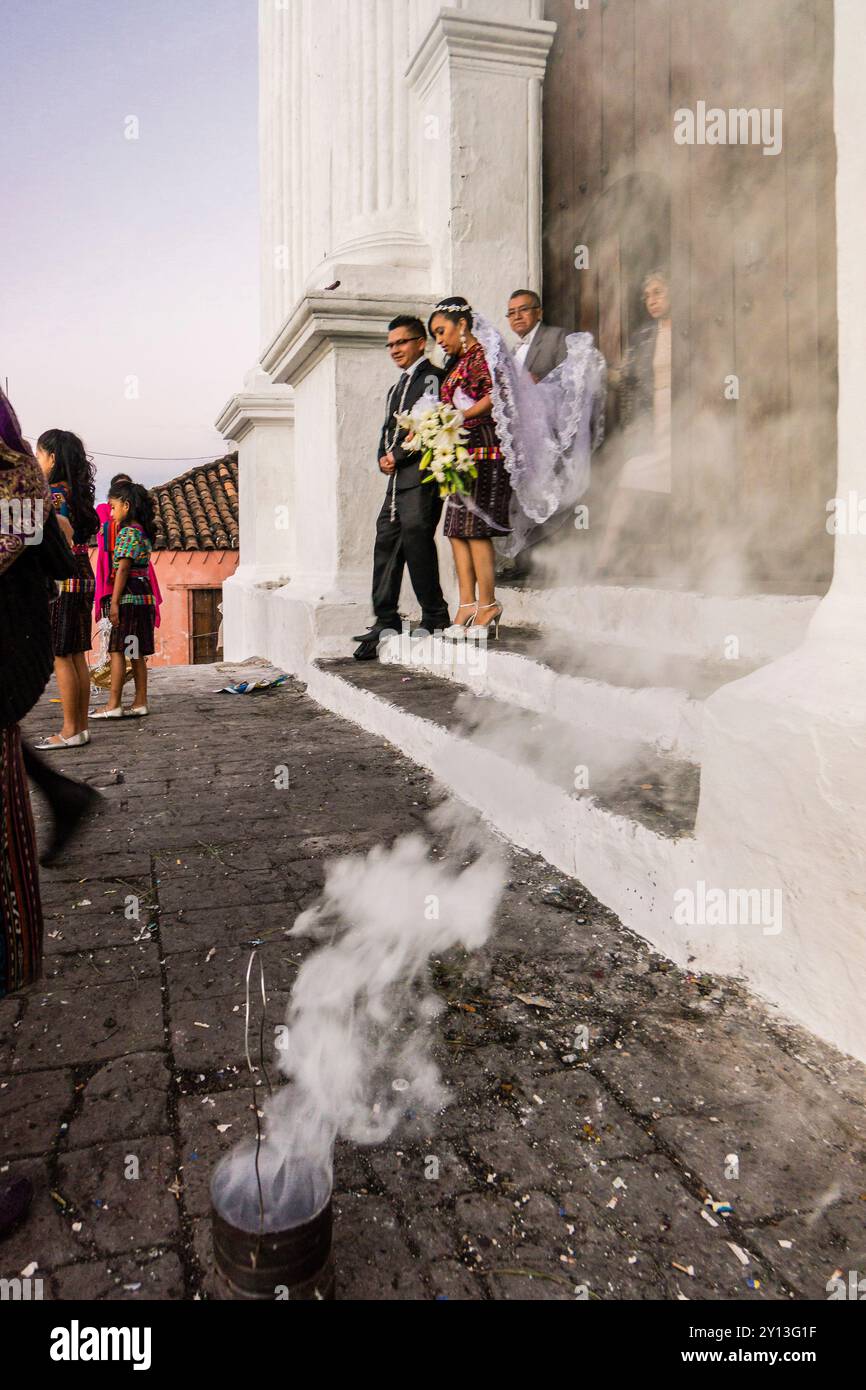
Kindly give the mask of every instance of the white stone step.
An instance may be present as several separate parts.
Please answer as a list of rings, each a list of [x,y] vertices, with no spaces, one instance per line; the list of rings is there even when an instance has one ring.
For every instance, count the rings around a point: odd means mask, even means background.
[[[699,770],[681,761],[655,756],[626,742],[599,739],[595,733],[536,716],[508,702],[480,697],[424,672],[348,660],[316,663],[305,672],[309,693],[318,703],[383,738],[430,772],[457,797],[476,810],[513,843],[546,858],[553,866],[581,881],[598,898],[672,959],[684,961],[683,935],[671,923],[675,889],[694,878],[694,824],[699,788]],[[588,767],[591,781],[588,792],[575,791],[575,768]]]
[[[506,621],[513,626],[567,631],[587,641],[613,642],[620,645],[691,656],[712,661],[742,660],[754,668],[786,654],[801,643],[820,600],[813,596],[722,596],[648,586],[632,587],[587,584],[578,586],[535,589],[520,586],[500,587],[497,592],[504,606]]]
[[[436,637],[410,636],[408,630],[382,643],[382,662],[424,672],[464,685],[477,695],[488,696],[612,740],[640,744],[687,762],[699,762],[704,697],[723,684],[747,674],[753,667],[743,662],[713,663],[632,646],[586,641],[580,633],[569,635],[508,627],[498,641],[452,643]]]

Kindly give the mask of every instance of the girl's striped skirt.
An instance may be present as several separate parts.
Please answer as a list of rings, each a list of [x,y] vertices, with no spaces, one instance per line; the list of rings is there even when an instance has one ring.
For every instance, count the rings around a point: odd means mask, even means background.
[[[43,922],[39,888],[36,842],[27,780],[22,759],[20,733],[17,724],[0,728],[0,997],[19,990],[35,982],[41,974],[43,937]]]
[[[109,652],[124,655],[130,659],[151,656],[155,653],[155,628],[156,608],[147,570],[133,570],[129,577],[123,600],[120,605],[120,625],[112,627],[109,642]],[[102,610],[104,616],[108,616],[111,604],[111,596],[103,599]]]
[[[86,546],[75,547],[76,577],[71,580],[61,581],[60,591],[51,603],[52,634],[55,657],[65,657],[88,652],[92,644],[92,615],[95,591],[95,579]]]

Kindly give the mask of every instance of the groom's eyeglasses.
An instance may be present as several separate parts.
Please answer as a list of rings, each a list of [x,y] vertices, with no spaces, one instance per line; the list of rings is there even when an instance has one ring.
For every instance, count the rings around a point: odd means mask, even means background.
[[[388,350],[392,351],[397,348],[405,346],[416,341],[423,341],[419,335],[412,338],[405,338],[387,343]]]

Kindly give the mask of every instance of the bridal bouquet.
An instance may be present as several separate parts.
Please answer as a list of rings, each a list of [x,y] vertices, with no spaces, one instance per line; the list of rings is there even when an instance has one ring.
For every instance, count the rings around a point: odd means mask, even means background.
[[[410,439],[405,442],[404,449],[424,452],[419,466],[421,470],[429,471],[429,476],[423,481],[438,484],[441,498],[469,492],[468,482],[478,477],[477,468],[465,444],[469,432],[463,427],[464,417],[462,412],[446,404],[425,396],[412,412],[396,416],[399,426],[411,431]]]

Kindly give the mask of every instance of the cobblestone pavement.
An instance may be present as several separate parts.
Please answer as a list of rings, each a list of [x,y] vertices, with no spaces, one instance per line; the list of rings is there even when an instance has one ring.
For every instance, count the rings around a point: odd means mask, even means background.
[[[339,1297],[346,1299],[823,1299],[835,1269],[866,1271],[864,1069],[781,1023],[732,983],[687,975],[651,952],[581,888],[529,855],[512,850],[508,885],[493,942],[475,957],[456,953],[435,963],[435,979],[448,1007],[437,1022],[437,1054],[455,1097],[425,1141],[337,1153],[335,1207]],[[61,867],[45,874],[46,971],[40,988],[0,1003],[0,1165],[31,1174],[38,1194],[28,1223],[0,1246],[0,1278],[34,1266],[54,1299],[208,1298],[213,1286],[207,1184],[216,1156],[255,1126],[243,1057],[242,1007],[249,938],[262,935],[272,1018],[278,1021],[303,952],[280,934],[317,895],[328,856],[361,851],[420,825],[436,793],[428,776],[381,742],[315,706],[298,686],[240,699],[214,694],[223,678],[211,667],[154,674],[152,719],[94,727],[93,744],[58,764],[104,789],[104,809]],[[31,735],[56,728],[58,709],[46,698],[27,724]],[[290,769],[290,791],[273,785],[280,763]],[[733,1208],[725,1216],[705,1206],[707,1194]]]

